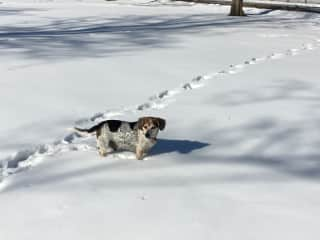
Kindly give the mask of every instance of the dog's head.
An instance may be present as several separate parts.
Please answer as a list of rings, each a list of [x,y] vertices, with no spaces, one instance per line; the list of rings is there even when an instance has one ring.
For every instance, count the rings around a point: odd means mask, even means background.
[[[166,123],[166,122],[164,119],[155,117],[143,117],[138,119],[138,129],[142,131],[146,138],[154,140],[156,140],[157,135],[159,131],[160,130],[164,130]]]

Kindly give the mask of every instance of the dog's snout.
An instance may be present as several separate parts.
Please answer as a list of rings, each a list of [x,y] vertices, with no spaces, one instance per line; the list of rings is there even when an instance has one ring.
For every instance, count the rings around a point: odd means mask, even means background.
[[[151,136],[149,132],[148,132],[144,135],[148,138],[150,138],[150,136]]]

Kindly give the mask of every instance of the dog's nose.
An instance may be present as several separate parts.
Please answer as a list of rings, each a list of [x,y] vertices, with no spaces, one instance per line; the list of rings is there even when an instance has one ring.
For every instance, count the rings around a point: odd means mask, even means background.
[[[148,138],[150,138],[150,133],[148,132],[144,135]]]

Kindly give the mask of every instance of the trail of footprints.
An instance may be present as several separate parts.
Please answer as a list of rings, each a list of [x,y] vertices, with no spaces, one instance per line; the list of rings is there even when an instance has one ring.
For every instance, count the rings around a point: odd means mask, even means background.
[[[280,59],[289,56],[295,56],[305,51],[316,49],[320,47],[320,39],[317,39],[309,43],[303,44],[300,46],[302,47],[289,49],[281,53],[274,53],[260,58],[254,57],[247,60],[240,64],[230,65],[225,69],[204,75],[197,76],[190,81],[172,90],[165,90],[151,97],[145,102],[139,105],[122,109],[116,109],[94,114],[93,116],[87,119],[80,119],[76,121],[76,125],[92,125],[100,121],[129,113],[135,113],[151,109],[160,109],[166,107],[174,97],[187,91],[195,89],[204,86],[206,81],[216,77],[231,74],[235,74],[247,67],[251,65],[263,63],[269,60]],[[70,133],[62,139],[49,144],[40,145],[32,148],[19,151],[13,155],[1,160],[0,161],[0,183],[3,183],[5,178],[10,175],[30,168],[36,165],[40,162],[47,156],[55,155],[60,153],[72,151],[95,151],[94,144],[90,145],[80,140],[86,140],[77,133]]]

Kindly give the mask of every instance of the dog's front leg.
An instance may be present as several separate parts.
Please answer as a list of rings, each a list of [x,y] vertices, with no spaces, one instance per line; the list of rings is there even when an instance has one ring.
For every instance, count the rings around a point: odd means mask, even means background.
[[[107,148],[108,144],[108,140],[102,136],[99,136],[97,139],[97,146],[99,154],[102,157],[106,157],[108,153]]]
[[[98,146],[98,151],[100,156],[102,157],[106,157],[108,153],[107,149],[103,146],[99,145]]]
[[[143,158],[144,153],[143,149],[142,149],[139,147],[137,147],[136,150],[136,156],[137,160],[142,160]]]

